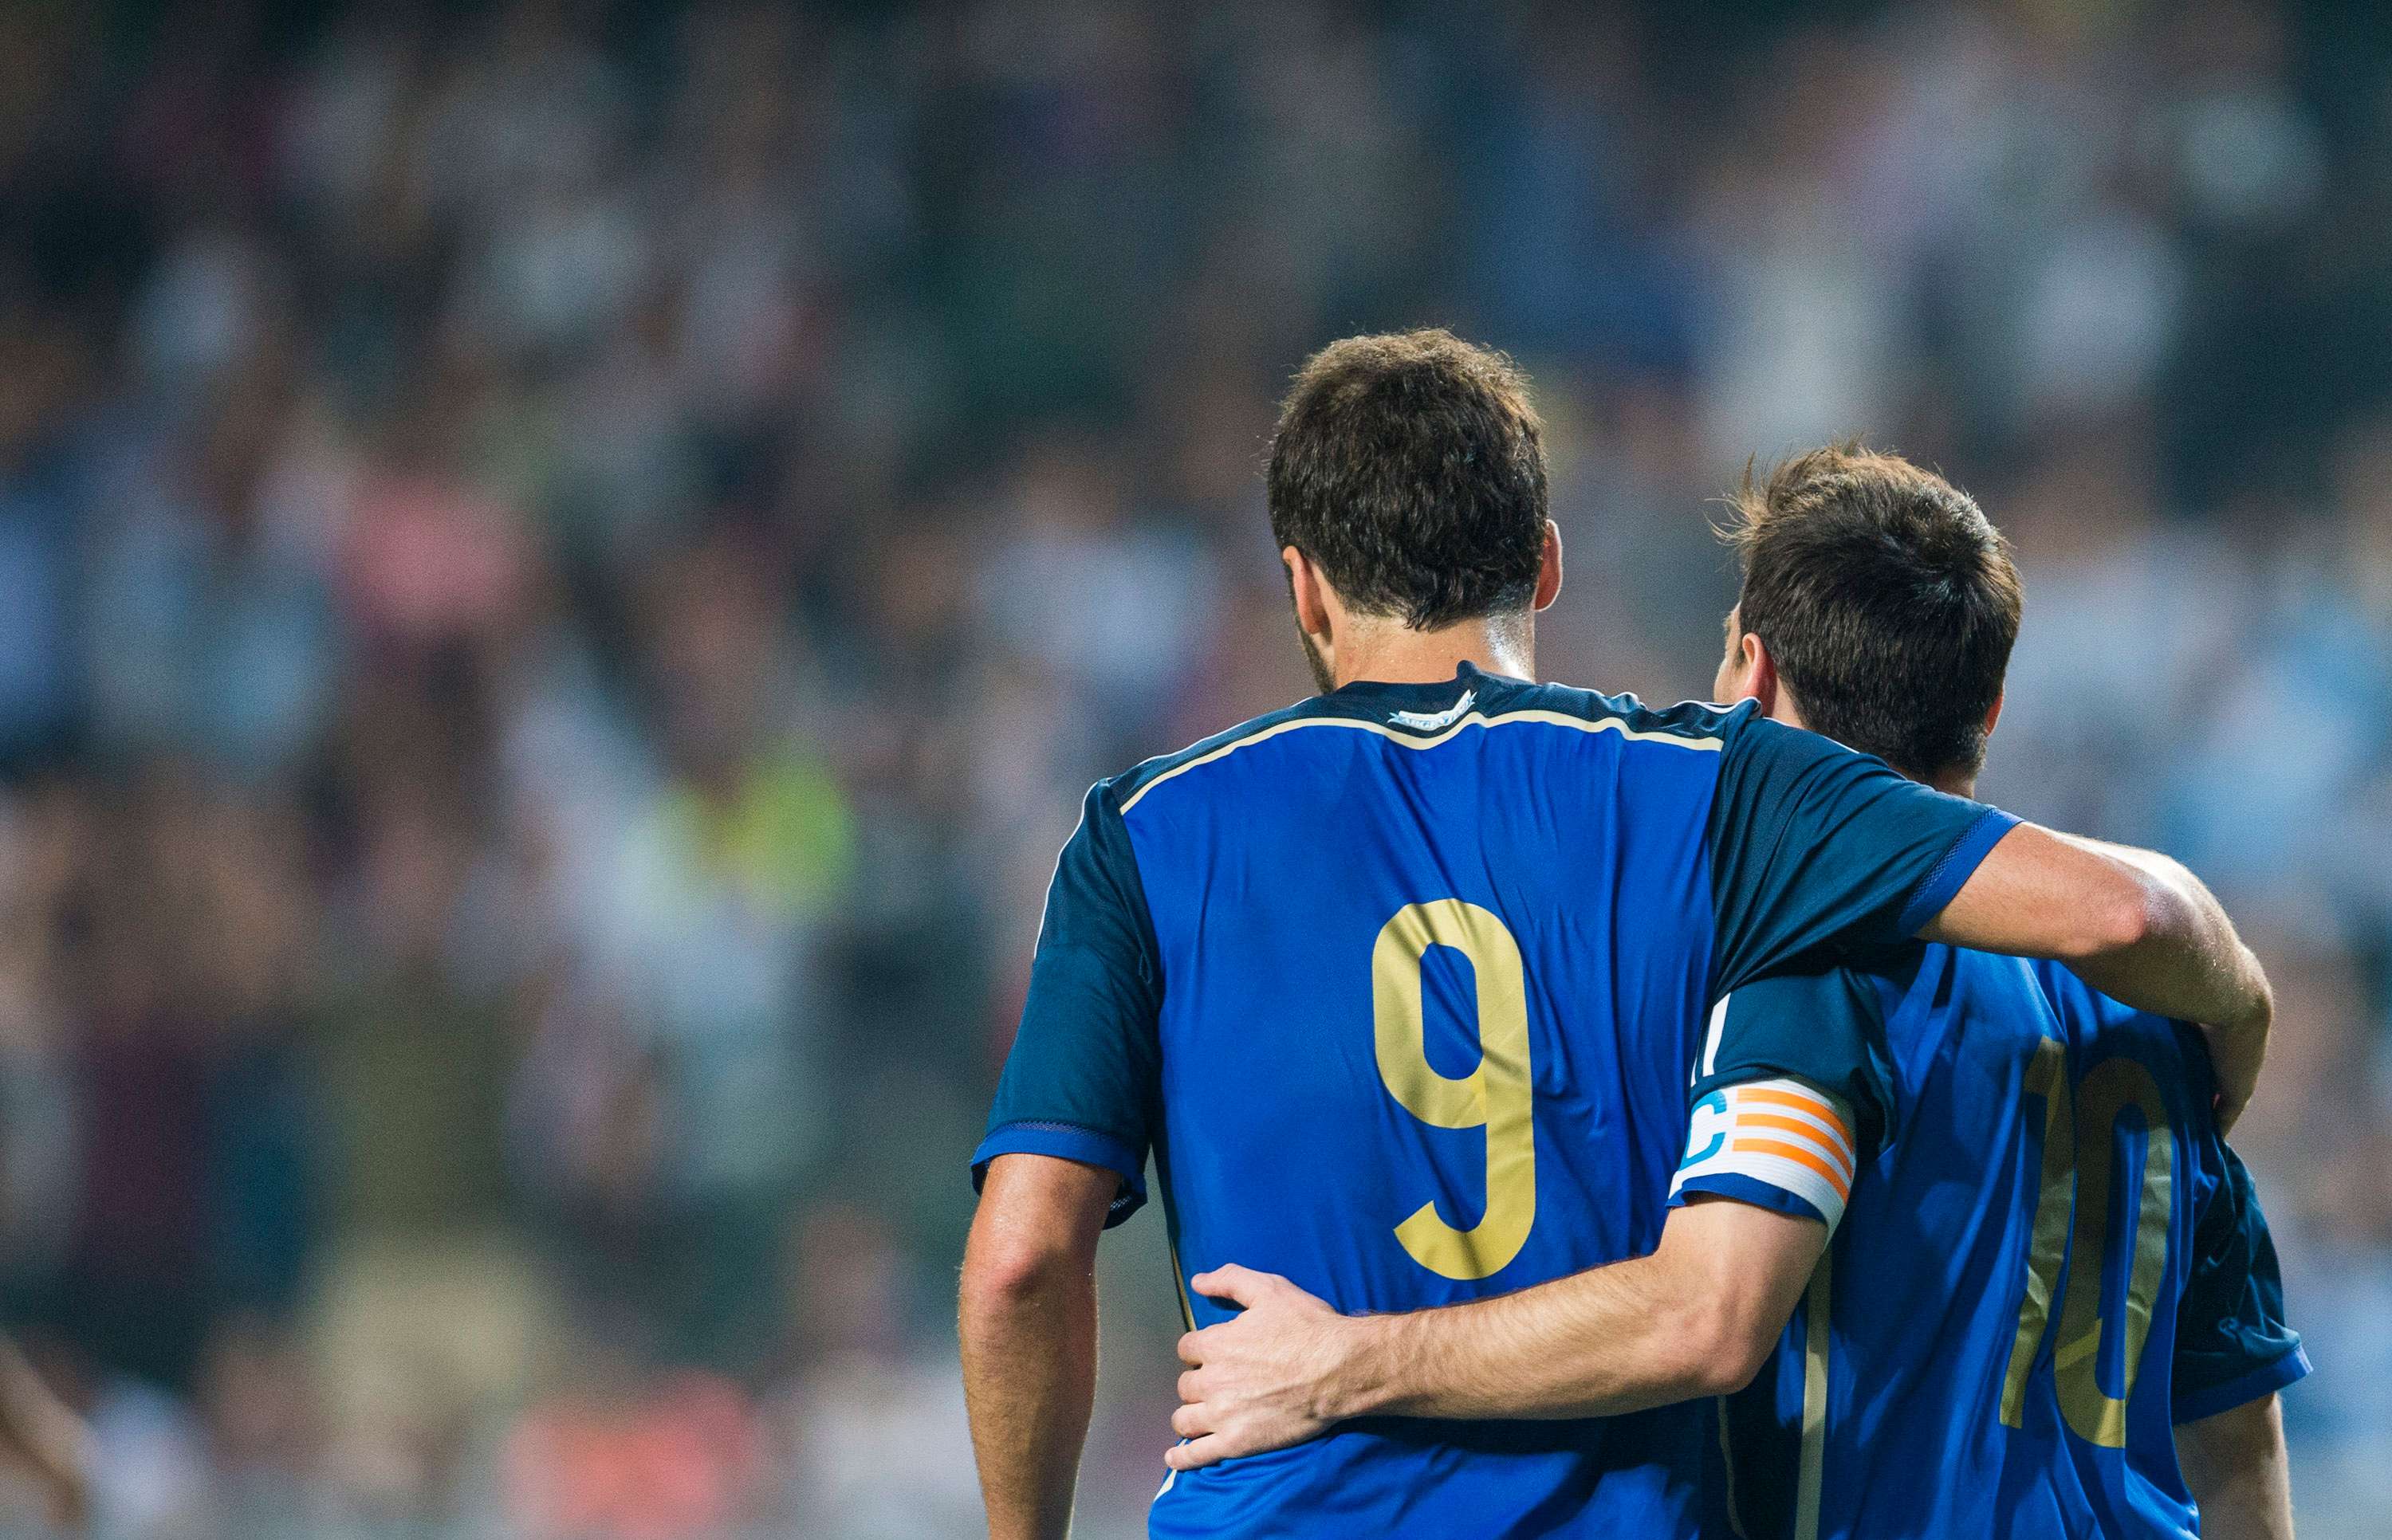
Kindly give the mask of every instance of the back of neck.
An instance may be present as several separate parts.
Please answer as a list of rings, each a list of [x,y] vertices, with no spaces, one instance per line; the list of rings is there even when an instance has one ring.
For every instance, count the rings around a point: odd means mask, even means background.
[[[1532,679],[1534,666],[1533,635],[1529,623],[1520,619],[1476,619],[1425,632],[1393,622],[1376,622],[1358,627],[1340,639],[1332,671],[1334,687],[1363,680],[1384,683],[1439,683],[1453,679],[1464,663],[1488,673]]]

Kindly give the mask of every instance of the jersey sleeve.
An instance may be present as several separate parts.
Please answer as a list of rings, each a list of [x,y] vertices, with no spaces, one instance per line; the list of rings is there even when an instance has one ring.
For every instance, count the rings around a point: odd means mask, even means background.
[[[1698,1193],[1714,1195],[1819,1220],[1832,1232],[1840,1220],[1859,1165],[1874,1155],[1890,1099],[1880,997],[1864,976],[1840,966],[1818,972],[1784,974],[1750,983],[1722,998],[1714,1007],[1695,1072],[1686,1152],[1670,1187],[1671,1207]]]
[[[1947,905],[1987,854],[2019,820],[1996,809],[1911,782],[1875,757],[1856,753],[1820,736],[1748,714],[1723,732],[1722,771],[1710,822],[1717,937],[1711,990],[1716,997],[1823,943],[1883,944],[1908,939]]]
[[[1134,855],[1108,785],[1100,783],[1088,794],[1079,826],[1063,849],[1051,882],[1020,1024],[1005,1067],[984,1138],[970,1158],[974,1185],[982,1184],[990,1160],[1008,1152],[1047,1155],[1112,1171],[1122,1179],[1106,1223],[1118,1224],[1145,1202],[1144,1170],[1159,1094],[1161,973],[1157,947]]]
[[[2221,1176],[2196,1222],[2193,1254],[2178,1311],[2171,1383],[2173,1421],[2183,1423],[2216,1415],[2278,1391],[2307,1375],[2311,1367],[2299,1336],[2285,1321],[2281,1274],[2268,1227],[2250,1174],[2237,1156],[2212,1132],[2206,1153],[2220,1161]]]

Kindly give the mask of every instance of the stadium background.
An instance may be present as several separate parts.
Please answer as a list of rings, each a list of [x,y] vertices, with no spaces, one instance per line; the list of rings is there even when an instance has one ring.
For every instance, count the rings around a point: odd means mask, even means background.
[[[946,1537],[977,1526],[949,1321],[970,1146],[1011,1025],[1048,867],[1089,780],[1305,692],[1255,474],[1275,393],[1305,352],[1342,332],[1436,320],[1511,349],[1535,372],[1551,426],[1570,584],[1541,634],[1544,673],[1669,701],[1707,690],[1730,579],[1704,521],[1745,461],[1852,428],[1950,470],[2019,543],[2028,617],[1985,790],[2020,811],[2177,851],[2216,884],[2265,951],[2282,997],[2276,1062],[2240,1139],[2263,1177],[2318,1374],[2286,1398],[2308,1534],[2377,1534],[2392,1496],[2392,10],[2362,5],[1611,6],[842,6],[14,4],[0,12],[0,1288],[6,1321],[97,1423],[110,1534]],[[1166,1436],[1174,1322],[1158,1226],[1142,1219],[1107,1245],[1108,1367],[1084,1485],[1084,1536],[1134,1534]]]

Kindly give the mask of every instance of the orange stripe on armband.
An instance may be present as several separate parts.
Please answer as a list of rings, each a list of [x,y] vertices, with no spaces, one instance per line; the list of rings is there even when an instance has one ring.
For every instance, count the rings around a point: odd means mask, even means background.
[[[1809,1149],[1773,1139],[1739,1139],[1731,1140],[1729,1149],[1734,1152],[1762,1154],[1787,1159],[1810,1169],[1827,1180],[1840,1199],[1849,1197],[1849,1182],[1825,1160]]]
[[[1749,1087],[1741,1087],[1736,1090],[1736,1101],[1740,1104],[1764,1104],[1792,1107],[1816,1116],[1835,1129],[1845,1140],[1848,1145],[1853,1143],[1851,1131],[1830,1104],[1823,1097],[1799,1095],[1792,1093]]]
[[[1849,1163],[1842,1152],[1828,1146],[1818,1127],[1796,1119],[1765,1113],[1746,1113],[1738,1117],[1736,1126],[1739,1130],[1761,1128],[1772,1129],[1800,1135],[1827,1154],[1849,1182]]]

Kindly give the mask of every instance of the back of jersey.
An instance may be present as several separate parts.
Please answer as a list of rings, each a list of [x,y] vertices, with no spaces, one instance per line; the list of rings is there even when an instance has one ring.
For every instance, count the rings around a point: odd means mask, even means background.
[[[1149,771],[1123,788],[1122,812],[1152,917],[1163,976],[1161,1132],[1155,1151],[1181,1278],[1230,1260],[1280,1273],[1347,1312],[1410,1310],[1504,1292],[1647,1249],[1658,1236],[1682,1118],[1676,1102],[1703,1003],[1711,921],[1705,837],[1719,745],[1701,717],[1664,718],[1590,694],[1481,679],[1460,703],[1450,687],[1364,689]],[[1696,1442],[1689,1414],[1674,1410],[1603,1423],[1352,1424],[1315,1443],[1176,1478],[1154,1506],[1155,1534],[1672,1534],[1685,1527]],[[1198,1297],[1188,1303],[1197,1325],[1224,1318],[1220,1306]]]
[[[1638,703],[1486,675],[1467,666],[1450,682],[1349,685],[1094,787],[1054,876],[1020,1026],[974,1168],[1020,1155],[1060,1158],[1116,1173],[1115,1221],[1141,1204],[1148,1152],[1158,1168],[1185,1309],[1199,1325],[1223,1318],[1219,1305],[1185,1297],[1187,1277],[1228,1262],[1279,1273],[1345,1311],[1407,1311],[1502,1293],[1649,1250],[1659,1236],[1696,1032],[1711,995],[1830,939],[1890,941],[1941,909],[2009,823],[2005,815],[1907,782],[1878,762],[1739,708]],[[1700,1412],[1682,1407],[1594,1423],[1352,1423],[1312,1443],[1171,1480],[1151,1510],[1157,1535],[1691,1534]]]
[[[1749,1390],[1721,1404],[1722,1497],[1712,1532],[1763,1538],[1988,1533],[2026,1537],[2190,1534],[2194,1514],[2173,1452],[2173,1415],[2189,1398],[2253,1380],[2274,1353],[2296,1375],[2297,1340],[2259,1330],[2216,1349],[2217,1318],[2236,1308],[2200,1298],[2204,1254],[2242,1245],[2226,1153],[2211,1119],[2208,1067],[2189,1029],[2118,1006],[2057,966],[1927,946],[1841,980],[1833,997],[1877,1006],[1873,1071],[1831,1086],[1859,1129],[1862,1158],[1830,1249],[1771,1365]],[[1769,982],[1771,1014],[1800,1017],[1809,1054],[1825,1014],[1803,1004],[1803,984]],[[1760,1046],[1771,1029],[1755,1026],[1720,1055],[1729,1067],[1759,1057],[1754,1072],[1804,1072]],[[2192,1371],[2172,1370],[2206,1350]]]

